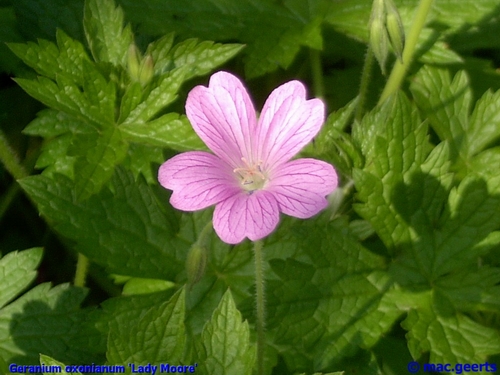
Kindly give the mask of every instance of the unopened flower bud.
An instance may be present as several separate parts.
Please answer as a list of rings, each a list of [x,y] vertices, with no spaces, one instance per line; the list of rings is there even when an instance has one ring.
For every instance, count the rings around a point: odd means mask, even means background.
[[[135,81],[138,80],[140,72],[140,58],[141,60],[140,54],[135,44],[131,44],[129,47],[128,52],[128,69],[130,77]]]
[[[146,55],[141,62],[139,75],[138,77],[138,81],[142,84],[140,85],[145,86],[150,81],[154,74],[154,64],[151,55]]]
[[[194,244],[189,251],[186,261],[186,271],[187,275],[188,283],[191,286],[197,283],[204,275],[207,261],[207,256],[206,249],[198,244]]]
[[[386,22],[387,30],[390,42],[393,49],[398,59],[402,62],[402,56],[404,47],[405,39],[404,29],[399,12],[398,11],[392,0],[386,0],[386,13],[387,11]]]
[[[377,60],[381,68],[383,74],[385,74],[385,64],[388,54],[388,38],[384,23],[378,18],[374,17],[371,21],[370,28],[370,45],[372,49],[373,53]]]

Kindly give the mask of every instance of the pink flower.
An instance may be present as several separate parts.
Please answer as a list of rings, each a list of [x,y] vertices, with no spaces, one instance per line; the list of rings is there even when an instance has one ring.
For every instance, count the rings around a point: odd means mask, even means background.
[[[246,236],[254,242],[270,234],[276,227],[279,221],[279,212],[299,218],[309,218],[328,206],[325,196],[337,188],[337,174],[330,164],[310,158],[291,160],[318,132],[324,120],[324,105],[320,99],[306,100],[305,86],[297,81],[291,81],[282,85],[273,91],[267,100],[258,119],[251,100],[241,80],[226,72],[217,72],[210,78],[209,87],[197,86],[189,93],[186,104],[186,113],[195,131],[213,153],[196,151],[179,154],[162,164],[159,170],[159,181],[163,187],[174,190],[169,202],[177,209],[187,211],[199,210],[215,204],[213,223],[215,231],[224,242],[232,244],[240,243]]]

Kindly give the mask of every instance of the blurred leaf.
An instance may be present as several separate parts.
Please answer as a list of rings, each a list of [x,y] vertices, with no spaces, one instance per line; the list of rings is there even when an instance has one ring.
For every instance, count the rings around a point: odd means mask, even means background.
[[[445,28],[445,32],[441,31],[442,35],[450,34],[474,28],[475,24],[487,23],[489,19],[493,19],[500,11],[497,0],[460,0],[459,2],[455,1],[439,1],[434,3],[430,13],[428,23],[438,25]],[[368,30],[366,26],[369,20],[372,3],[362,0],[351,0],[347,2],[340,1],[338,2],[332,2],[325,19],[336,28],[353,37],[366,41],[368,40]],[[419,0],[393,0],[400,13],[406,30],[408,31],[413,20],[416,8],[419,3]]]
[[[67,178],[60,176],[55,179],[43,176],[35,176],[20,180],[22,187],[36,203],[40,212],[61,235],[76,242],[76,250],[84,254],[94,261],[106,267],[110,272],[132,276],[172,280],[182,267],[188,244],[176,238],[177,226],[173,210],[166,205],[162,208],[154,197],[153,190],[140,179],[136,181],[130,174],[118,169],[113,179],[113,193],[107,189],[83,202],[77,201],[73,192],[74,186]]]
[[[312,6],[304,10],[302,6],[298,7],[288,1],[283,5],[264,0],[244,0],[235,4],[223,1],[197,0],[182,4],[174,0],[164,1],[139,1],[121,0],[120,3],[134,22],[140,24],[142,31],[152,35],[157,35],[175,32],[184,38],[199,38],[217,40],[236,40],[247,45],[245,52],[245,71],[248,78],[259,76],[281,67],[285,68],[289,66],[299,50],[301,45],[321,49],[322,44],[321,31],[322,6]],[[154,8],[153,12],[147,11]]]
[[[255,350],[254,345],[250,343],[250,334],[247,321],[241,322],[242,318],[234,303],[229,289],[223,296],[219,305],[214,312],[211,319],[204,327],[201,337],[199,360],[204,372],[208,374],[244,374],[251,375],[255,361]]]
[[[36,40],[37,38],[54,39],[57,29],[65,30],[72,38],[83,41],[83,33],[81,21],[83,17],[83,0],[74,0],[69,3],[65,0],[47,0],[43,1],[17,0],[11,2],[16,14],[19,24],[19,29],[28,40]]]
[[[135,278],[130,278],[125,284],[123,288],[123,295],[145,294],[158,292],[166,290],[173,288],[176,285],[170,281],[153,279]]]
[[[5,72],[10,73],[20,71],[20,62],[9,49],[5,43],[20,42],[22,38],[17,27],[17,20],[13,8],[9,6],[10,7],[0,7],[0,72]]]

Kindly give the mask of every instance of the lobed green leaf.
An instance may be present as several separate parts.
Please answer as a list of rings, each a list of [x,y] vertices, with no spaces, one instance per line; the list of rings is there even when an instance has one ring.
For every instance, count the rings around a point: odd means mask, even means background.
[[[85,35],[94,59],[98,62],[105,62],[110,63],[116,66],[120,65],[126,68],[128,48],[133,44],[133,37],[132,32],[129,26],[123,27],[124,14],[120,7],[116,7],[112,0],[99,1],[97,0],[85,0],[83,24],[84,24]]]
[[[26,64],[32,68],[38,73],[55,81],[58,75],[63,75],[66,79],[77,83],[80,85],[84,83],[83,76],[83,64],[90,61],[83,45],[79,42],[71,38],[62,30],[57,30],[56,36],[57,40],[57,45],[47,40],[39,39],[37,43],[30,42],[26,43],[12,43],[8,44],[9,48]]]
[[[413,358],[418,359],[424,352],[430,352],[429,363],[485,363],[488,356],[500,352],[500,340],[496,330],[480,325],[467,316],[453,311],[449,304],[449,300],[445,298],[438,292],[427,292],[418,310],[411,310],[402,325],[407,331],[408,346]]]
[[[467,158],[470,153],[468,136],[469,122],[469,112],[471,104],[472,95],[469,85],[469,81],[464,71],[459,71],[451,81],[449,73],[446,69],[423,66],[413,80],[410,88],[415,99],[420,108],[423,110],[431,125],[442,141],[449,140],[451,147],[452,157],[456,158],[458,154]]]

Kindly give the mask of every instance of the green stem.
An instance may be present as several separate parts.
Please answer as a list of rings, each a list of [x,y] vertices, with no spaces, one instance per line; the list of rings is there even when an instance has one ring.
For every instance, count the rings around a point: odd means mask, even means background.
[[[373,62],[374,55],[372,49],[369,44],[365,58],[361,78],[360,87],[357,106],[355,116],[356,121],[360,121],[364,113],[364,107],[368,90],[369,83],[371,78],[371,74]]]
[[[322,68],[321,60],[320,51],[311,48],[309,51],[309,56],[311,65],[313,84],[314,96],[318,98],[324,98],[324,82]]]
[[[265,343],[265,308],[264,285],[263,259],[262,254],[262,249],[263,245],[261,241],[256,241],[254,244],[255,268],[256,288],[256,308],[257,320],[256,324],[257,332],[257,375],[264,375],[264,365]]]
[[[87,257],[80,253],[79,252],[77,263],[75,276],[74,285],[80,287],[84,287],[85,285],[86,276],[88,271],[89,261]]]
[[[29,176],[25,169],[20,163],[18,158],[14,151],[10,146],[4,132],[0,130],[0,159],[9,173],[12,175],[15,180],[16,180]]]
[[[395,64],[380,98],[378,104],[383,103],[387,98],[398,90],[412,62],[419,36],[425,24],[426,19],[432,5],[433,0],[420,0],[411,29],[406,40],[405,46],[402,57],[402,63],[398,59]]]

